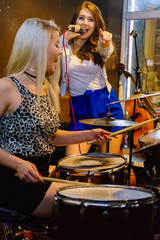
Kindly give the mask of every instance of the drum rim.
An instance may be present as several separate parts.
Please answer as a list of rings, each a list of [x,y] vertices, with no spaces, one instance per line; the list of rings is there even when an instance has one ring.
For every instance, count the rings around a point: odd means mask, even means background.
[[[143,147],[138,150],[134,152],[133,151],[133,155],[135,153],[140,153],[144,152],[144,153],[151,148],[159,144],[160,144],[160,141],[155,141],[157,142],[146,144],[148,145],[144,145]]]
[[[141,146],[145,146],[151,144],[152,144],[153,142],[147,144],[143,141],[142,140],[143,137],[148,134],[155,131],[160,130],[160,127],[158,128],[153,129],[148,132],[144,133],[141,137],[139,137],[138,141]],[[155,141],[154,144],[155,142],[159,142],[160,140],[159,141]]]
[[[57,169],[59,169],[61,171],[65,172],[69,172],[71,174],[85,174],[83,175],[90,173],[92,174],[90,175],[105,173],[109,172],[113,173],[118,171],[122,169],[127,163],[127,162],[126,158],[122,156],[117,154],[105,153],[88,153],[84,154],[78,154],[70,156],[65,157],[59,160],[57,165]],[[60,163],[66,159],[71,159],[75,157],[81,156],[85,157],[90,156],[95,156],[93,157],[97,156],[97,157],[101,155],[102,156],[109,156],[109,155],[122,158],[124,161],[124,162],[114,167],[109,168],[101,170],[95,171],[91,171],[87,169],[83,171],[78,171],[77,172],[78,166],[77,169],[75,169],[67,168],[59,165]]]
[[[157,200],[155,193],[152,190],[146,189],[139,187],[130,186],[118,185],[107,184],[101,185],[96,185],[95,183],[95,186],[67,186],[59,189],[56,194],[55,199],[57,202],[58,200],[61,202],[69,205],[74,204],[72,205],[89,206],[99,206],[103,207],[116,208],[120,207],[121,208],[132,207],[136,207],[140,205],[147,205],[155,203]],[[109,200],[103,201],[105,200],[85,199],[81,198],[79,199],[72,197],[60,195],[63,190],[75,188],[92,188],[92,187],[96,188],[103,187],[118,188],[135,190],[145,192],[147,192],[151,194],[151,196],[149,197],[144,198],[140,199],[118,200],[117,198],[114,202],[114,200]]]

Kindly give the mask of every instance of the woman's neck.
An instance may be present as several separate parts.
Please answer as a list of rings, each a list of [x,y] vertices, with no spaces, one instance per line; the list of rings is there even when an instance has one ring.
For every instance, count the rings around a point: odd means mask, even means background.
[[[84,44],[85,44],[86,40],[79,39],[75,39],[77,40],[74,40],[71,46],[73,54],[76,55],[77,55],[78,51],[81,49]]]

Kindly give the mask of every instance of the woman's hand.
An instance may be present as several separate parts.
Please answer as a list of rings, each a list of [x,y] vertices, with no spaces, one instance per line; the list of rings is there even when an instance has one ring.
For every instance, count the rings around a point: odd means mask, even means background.
[[[81,28],[81,26],[79,25],[69,25],[65,34],[65,37],[68,42],[70,39],[71,39],[81,35],[79,32]],[[68,30],[71,29],[74,28],[74,31]]]
[[[101,27],[99,30],[99,37],[100,45],[104,48],[105,48],[109,47],[112,40],[112,34],[111,33],[106,31],[102,31]]]
[[[16,170],[20,179],[27,183],[30,182],[35,183],[39,182],[44,183],[44,181],[40,175],[35,165],[28,161],[20,159],[22,160],[19,162],[17,167]]]
[[[87,130],[77,131],[67,131],[59,129],[56,132],[53,137],[53,144],[56,146],[67,146],[71,144],[77,144],[93,140],[98,140],[93,142],[100,143],[100,144],[103,142],[110,141],[112,138],[109,136],[111,133],[100,128],[96,128],[98,129]]]
[[[93,129],[88,131],[87,138],[88,138],[87,141],[89,141],[97,139],[97,143],[101,144],[102,143],[108,141],[110,141],[112,138],[109,136],[111,133],[100,128],[96,129]]]

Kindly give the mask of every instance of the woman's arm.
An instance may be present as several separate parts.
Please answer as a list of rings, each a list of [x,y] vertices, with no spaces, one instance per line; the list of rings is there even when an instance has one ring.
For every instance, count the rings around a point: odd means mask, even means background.
[[[44,182],[39,175],[38,171],[35,165],[31,163],[28,161],[23,160],[5,151],[4,149],[0,148],[0,165],[1,165],[8,168],[14,169],[18,174],[21,179],[25,181],[28,180],[34,182],[38,181],[37,180],[41,182]],[[11,98],[14,96],[13,91],[13,87],[8,79],[9,78],[4,78],[0,79],[0,119],[3,115],[11,113],[14,109],[13,105],[12,104],[14,100],[14,99]]]
[[[4,166],[5,167],[10,168],[16,171],[21,180],[22,180],[26,182],[31,182],[36,183],[37,181],[42,182],[44,182],[39,173],[35,165],[28,161],[22,159],[7,152],[1,148],[0,149],[0,165]]]
[[[7,82],[7,78],[1,78],[0,81],[0,117],[1,117],[6,113],[8,108],[9,108],[10,104],[9,95],[10,97],[10,91],[11,87],[8,81]]]
[[[58,129],[56,133],[54,134],[53,139],[53,144],[56,146],[66,146],[72,144],[76,144],[89,141],[96,139],[97,139],[97,143],[100,143],[105,142],[111,140],[111,137],[109,137],[110,134],[111,133],[102,129],[98,128],[98,129],[87,130],[81,131],[66,131]]]
[[[114,48],[112,42],[112,34],[106,31],[102,31],[102,29],[100,29],[99,32],[99,44],[97,48],[97,49],[99,53],[102,57],[105,62],[107,61],[107,60],[112,54],[114,50]]]

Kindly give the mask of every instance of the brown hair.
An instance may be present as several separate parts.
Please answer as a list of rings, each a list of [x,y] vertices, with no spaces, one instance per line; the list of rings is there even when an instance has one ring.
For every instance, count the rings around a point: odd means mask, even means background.
[[[106,30],[106,26],[101,13],[100,9],[94,4],[88,1],[86,1],[81,4],[81,5],[75,12],[70,23],[71,24],[75,24],[81,10],[81,9],[86,8],[92,13],[95,23],[95,27],[94,31],[90,37],[85,43],[79,51],[77,55],[80,59],[84,60],[88,60],[92,59],[94,63],[99,65],[102,67],[104,64],[104,62],[102,58],[98,52],[97,53],[97,48],[99,41],[99,30],[101,27],[102,31],[104,31]],[[73,42],[75,40],[73,39],[69,42]]]

